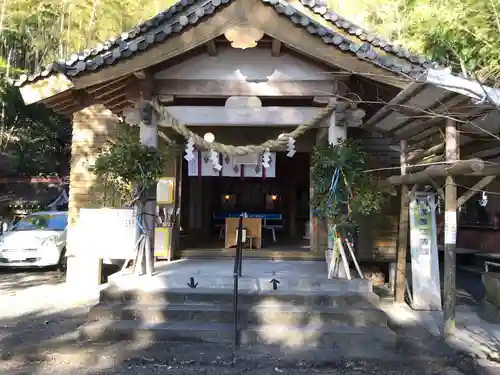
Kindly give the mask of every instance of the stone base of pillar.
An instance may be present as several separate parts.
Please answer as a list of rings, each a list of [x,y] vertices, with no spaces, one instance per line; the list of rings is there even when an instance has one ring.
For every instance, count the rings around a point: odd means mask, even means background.
[[[76,256],[69,256],[67,260],[67,271],[66,280],[67,286],[76,292],[80,291],[86,293],[96,291],[101,283],[102,269],[102,259],[92,256]]]
[[[392,293],[396,292],[395,291],[396,281],[396,275],[397,263],[395,262],[391,262],[389,265],[389,287]]]
[[[347,275],[344,266],[340,257],[340,254],[339,256],[337,269],[334,273],[330,268],[332,265],[332,258],[334,255],[334,251],[332,250],[328,250],[325,252],[325,256],[327,264],[328,271],[328,275],[332,275],[332,278],[347,279]]]

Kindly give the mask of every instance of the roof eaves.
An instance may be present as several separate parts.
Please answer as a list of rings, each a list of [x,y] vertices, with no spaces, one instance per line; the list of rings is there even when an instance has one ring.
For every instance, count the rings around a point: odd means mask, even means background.
[[[292,4],[285,0],[261,0],[266,4],[274,7],[279,14],[287,17],[296,25],[305,29],[311,34],[321,38],[325,44],[332,45],[345,52],[353,54],[360,59],[371,63],[379,67],[397,74],[407,75],[413,78],[424,72],[428,69],[418,64],[414,64],[409,61],[401,62],[395,57],[387,55],[380,55],[373,49],[371,44],[366,42],[362,43],[355,42],[339,34],[332,29],[324,26],[314,20]]]
[[[317,0],[299,0],[301,4],[310,9],[315,13],[321,16],[326,21],[336,27],[345,31],[349,34],[358,38],[360,41],[370,43],[372,46],[377,47],[400,58],[406,59],[408,61],[413,64],[417,64],[426,69],[431,68],[436,69],[440,67],[438,63],[425,56],[420,56],[409,51],[401,46],[398,46],[389,41],[374,35],[367,30],[344,18],[326,6],[325,1]]]
[[[85,71],[93,71],[104,65],[109,65],[113,64],[123,57],[128,57],[135,53],[147,49],[150,45],[164,41],[170,34],[181,32],[186,26],[196,24],[202,17],[212,14],[219,6],[228,4],[233,0],[206,0],[202,1],[190,0],[180,0],[169,8],[128,31],[122,33],[116,38],[109,39],[97,45],[96,47],[72,54],[67,60],[61,60],[49,65],[37,73],[21,76],[15,86],[21,86],[47,77],[54,73],[60,72],[72,78]],[[197,2],[201,4],[198,7],[194,6]]]
[[[24,75],[16,82],[16,86],[21,86],[47,77],[58,72],[70,77],[74,77],[85,72],[94,71],[105,65],[111,65],[138,52],[144,51],[152,45],[163,42],[172,34],[180,33],[187,27],[196,25],[201,19],[212,14],[221,7],[236,0],[181,0],[165,11],[146,21],[127,32],[122,33],[118,38],[106,40],[94,48],[72,55],[69,59],[52,63],[40,72],[30,75]],[[344,52],[354,54],[360,59],[371,63],[391,72],[413,76],[417,75],[436,64],[422,58],[418,58],[405,50],[397,48],[379,38],[372,37],[364,30],[347,21],[325,7],[321,7],[317,1],[305,0],[300,0],[302,4],[312,9],[334,26],[342,28],[358,38],[361,43],[355,42],[338,33],[332,28],[326,27],[316,21],[292,4],[285,0],[260,0],[265,4],[273,7],[279,14],[287,17],[296,25],[305,29],[311,34],[318,36],[326,44],[332,45]],[[374,50],[375,45],[382,47],[386,52],[388,48],[394,53],[398,51],[397,56],[381,55]],[[406,61],[397,60],[400,55],[406,57]],[[330,22],[336,17],[336,24]]]

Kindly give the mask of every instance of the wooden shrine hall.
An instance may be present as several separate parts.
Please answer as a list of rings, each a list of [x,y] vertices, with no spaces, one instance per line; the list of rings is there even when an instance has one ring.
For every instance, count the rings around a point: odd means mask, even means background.
[[[118,37],[54,63],[40,72],[22,76],[17,83],[26,104],[42,103],[62,115],[74,117],[69,206],[70,225],[77,223],[79,210],[93,200],[90,191],[95,178],[88,168],[108,140],[116,136],[124,120],[129,126],[139,125],[142,143],[164,148],[173,140],[183,147],[165,168],[165,178],[172,178],[176,186],[173,203],[180,217],[172,233],[172,259],[184,256],[233,256],[234,219],[242,212],[247,212],[248,256],[284,259],[325,259],[329,236],[311,210],[310,158],[315,146],[324,142],[336,143],[341,139],[358,139],[371,158],[367,170],[395,188],[380,214],[383,220],[371,218],[360,224],[356,255],[361,262],[398,263],[398,290],[402,290],[408,242],[408,197],[414,186],[435,189],[445,198],[447,230],[457,227],[456,209],[474,194],[469,191],[482,190],[499,173],[500,145],[497,135],[499,92],[459,77],[430,60],[377,37],[326,8],[323,1],[293,0],[183,0]],[[449,268],[454,261],[455,243],[446,243],[445,252]],[[452,276],[447,276],[447,288],[455,282]],[[454,300],[446,299],[448,312]],[[148,111],[151,122],[144,122]]]

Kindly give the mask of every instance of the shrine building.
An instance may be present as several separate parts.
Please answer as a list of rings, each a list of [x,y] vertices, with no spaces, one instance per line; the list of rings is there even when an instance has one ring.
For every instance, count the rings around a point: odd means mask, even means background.
[[[77,222],[80,208],[95,207],[96,197],[91,191],[96,177],[88,170],[109,139],[113,140],[123,127],[140,125],[142,142],[161,148],[173,139],[183,147],[165,166],[164,183],[174,185],[171,199],[158,197],[158,208],[169,207],[179,214],[177,224],[168,233],[167,250],[169,259],[234,257],[236,219],[244,211],[250,220],[247,229],[251,242],[244,250],[245,256],[266,259],[324,260],[328,244],[326,227],[313,214],[311,203],[311,155],[316,145],[347,138],[359,140],[370,157],[368,169],[382,180],[391,176],[419,172],[428,159],[444,160],[442,143],[447,113],[459,113],[462,119],[476,118],[490,109],[478,104],[474,83],[453,75],[433,61],[377,37],[325,7],[324,1],[293,0],[182,0],[163,12],[112,39],[53,63],[40,72],[24,75],[17,82],[26,104],[42,103],[61,115],[73,117],[73,130],[69,201],[70,230]],[[395,264],[402,197],[398,186],[376,218],[369,218],[359,224],[356,254],[360,262]],[[162,110],[162,117],[154,111],[150,125],[143,125],[143,107],[152,102]],[[460,139],[460,145],[475,145],[476,137],[471,135]],[[76,262],[69,262],[68,272],[77,267]],[[470,126],[470,135],[479,131]],[[456,89],[465,84],[469,89]]]

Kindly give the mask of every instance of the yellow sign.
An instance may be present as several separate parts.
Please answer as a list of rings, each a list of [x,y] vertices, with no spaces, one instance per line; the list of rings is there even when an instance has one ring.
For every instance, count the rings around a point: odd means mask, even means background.
[[[157,204],[174,204],[175,194],[175,178],[171,177],[163,177],[158,181],[157,188]]]

